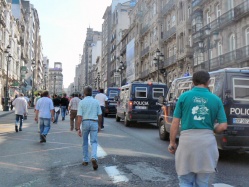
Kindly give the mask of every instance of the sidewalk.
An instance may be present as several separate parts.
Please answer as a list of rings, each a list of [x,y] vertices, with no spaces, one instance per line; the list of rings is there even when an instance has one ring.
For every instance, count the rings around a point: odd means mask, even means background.
[[[1,117],[14,113],[14,110],[10,111],[12,110],[8,111],[3,111],[2,107],[0,110],[0,117]]]

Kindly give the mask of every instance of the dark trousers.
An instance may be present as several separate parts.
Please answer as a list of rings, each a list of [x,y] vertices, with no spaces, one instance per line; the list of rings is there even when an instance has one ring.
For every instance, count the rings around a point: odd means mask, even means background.
[[[22,128],[23,119],[23,115],[16,114],[16,122],[15,124],[17,127],[20,119],[20,123],[19,128]]]
[[[102,114],[102,121],[101,128],[104,128],[104,121],[105,111],[105,107],[103,106],[101,106]]]

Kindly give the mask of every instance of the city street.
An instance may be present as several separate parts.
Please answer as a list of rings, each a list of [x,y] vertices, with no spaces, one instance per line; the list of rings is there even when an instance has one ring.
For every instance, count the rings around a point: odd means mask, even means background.
[[[14,113],[0,117],[0,187],[34,187],[47,186],[51,187],[66,186],[106,186],[110,187],[114,186],[161,187],[178,187],[178,181],[174,165],[174,156],[167,152],[168,142],[159,140],[158,131],[156,126],[152,124],[139,124],[129,127],[125,127],[122,121],[117,123],[113,117],[105,118],[105,129],[99,133],[99,145],[98,150],[99,162],[99,167],[97,171],[93,170],[91,163],[87,166],[82,166],[82,139],[78,137],[76,131],[71,132],[69,126],[69,116],[66,116],[66,120],[61,122],[61,115],[58,124],[52,124],[50,132],[47,137],[47,143],[39,143],[38,127],[34,120],[34,114],[33,109],[29,109],[28,119],[24,121],[23,131],[16,133],[14,130]],[[234,186],[239,187],[245,187],[249,186],[249,154],[241,154],[228,152],[227,155],[220,159],[218,166],[218,173],[212,176],[212,184],[209,186],[222,187]]]

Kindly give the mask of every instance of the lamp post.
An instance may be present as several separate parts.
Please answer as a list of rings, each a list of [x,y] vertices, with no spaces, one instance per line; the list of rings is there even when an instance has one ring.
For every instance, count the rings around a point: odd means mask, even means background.
[[[44,78],[45,87],[44,87],[46,91],[46,83],[47,79],[46,81],[47,77],[46,72],[45,74],[45,80]]]
[[[4,106],[3,111],[9,111],[8,100],[9,100],[8,95],[9,97],[8,84],[8,79],[9,63],[10,62],[12,55],[11,57],[10,50],[10,46],[8,45],[6,50],[5,52],[7,55],[6,59],[7,65],[7,71],[6,76],[7,74],[6,83],[6,88],[5,93]]]
[[[56,80],[56,76],[54,76],[54,88],[53,95],[55,95],[55,86]]]
[[[163,61],[164,57],[164,56],[160,51],[158,48],[156,51],[156,58],[155,56],[153,60],[154,62],[157,66],[157,81],[159,84],[159,62],[162,61]]]
[[[31,103],[31,107],[34,107],[34,87],[35,73],[35,69],[36,65],[35,60],[33,60],[31,66],[32,64],[32,70],[33,68],[32,72],[33,70],[32,79],[32,92]]]
[[[97,75],[98,87],[99,90],[100,88],[100,73],[98,71]]]
[[[215,47],[216,47],[217,42],[219,39],[219,32],[213,32],[212,34],[214,41],[214,45],[213,43],[211,47],[211,31],[210,33],[211,28],[209,27],[208,26],[205,30],[205,34],[207,37],[207,45],[205,48],[204,43],[203,41],[199,41],[199,47],[203,53],[206,49],[207,53],[207,65],[208,65],[207,69],[209,72],[211,68],[210,67],[210,50]]]
[[[118,72],[120,72],[120,86],[122,86],[122,72],[124,71],[125,67],[123,62],[121,61],[120,60],[120,65],[118,69]]]

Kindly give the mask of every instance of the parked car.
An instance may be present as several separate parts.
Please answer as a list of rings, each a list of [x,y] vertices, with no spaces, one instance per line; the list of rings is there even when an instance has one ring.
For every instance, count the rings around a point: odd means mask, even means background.
[[[117,100],[117,106],[116,121],[120,121],[120,119],[124,119],[124,122],[126,126],[131,126],[129,125],[133,122],[139,122],[156,123],[157,119],[157,112],[160,108],[160,106],[156,105],[157,101],[160,96],[164,96],[165,98],[168,89],[166,84],[161,83],[149,82],[143,82],[137,81],[123,86],[122,85],[119,96],[116,100]]]
[[[210,73],[210,79],[209,90],[213,93],[220,97],[224,105],[225,110],[228,122],[228,127],[226,131],[222,134],[215,134],[219,150],[234,150],[249,151],[249,69],[243,68],[227,68],[211,72]],[[159,127],[159,135],[160,139],[165,140],[169,140],[170,134],[170,129],[173,118],[173,114],[177,100],[181,94],[193,88],[192,81],[192,77],[190,76],[188,77],[178,78],[173,81],[166,98],[157,100],[161,107],[157,123]]]
[[[105,92],[107,97],[108,97],[108,99],[105,113],[105,117],[107,117],[109,115],[114,114],[115,116],[116,112],[117,101],[114,100],[115,96],[118,96],[120,91],[120,88],[116,87],[108,87]]]

